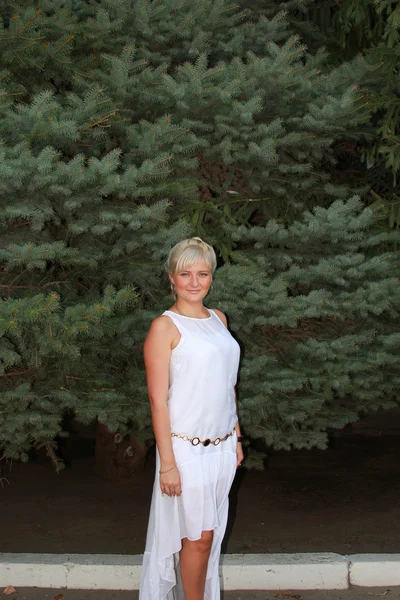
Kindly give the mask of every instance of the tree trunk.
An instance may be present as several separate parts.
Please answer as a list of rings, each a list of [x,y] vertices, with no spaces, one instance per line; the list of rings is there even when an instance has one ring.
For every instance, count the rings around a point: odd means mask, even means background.
[[[98,423],[96,439],[95,456],[95,471],[97,475],[107,480],[113,481],[132,477],[139,469],[143,468],[147,452],[148,445],[139,443],[133,436],[121,436],[110,431],[105,424]]]

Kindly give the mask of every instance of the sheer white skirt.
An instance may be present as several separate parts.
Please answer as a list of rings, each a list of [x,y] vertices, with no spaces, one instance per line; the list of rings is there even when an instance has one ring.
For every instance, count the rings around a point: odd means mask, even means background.
[[[226,528],[228,513],[228,496],[236,471],[236,433],[218,445],[205,447],[201,444],[195,447],[180,438],[173,438],[174,453],[181,477],[182,495],[178,497],[161,496],[159,484],[159,455],[157,451],[156,470],[145,549],[142,567],[139,600],[177,600],[184,597],[179,584],[179,554],[182,538],[196,540],[200,538],[202,531],[213,530],[214,534],[208,566],[204,600],[220,600],[219,561],[222,541]]]

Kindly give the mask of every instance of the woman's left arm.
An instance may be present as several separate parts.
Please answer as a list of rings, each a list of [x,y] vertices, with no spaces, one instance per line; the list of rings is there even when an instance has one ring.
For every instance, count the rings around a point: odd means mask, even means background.
[[[237,444],[236,452],[237,460],[237,467],[241,465],[241,464],[244,459],[244,455],[241,441],[238,441]],[[241,438],[241,433],[239,421],[238,419],[237,422],[235,426],[235,429],[238,439]],[[237,407],[236,390],[234,390],[235,399],[236,407],[236,414],[238,415]]]

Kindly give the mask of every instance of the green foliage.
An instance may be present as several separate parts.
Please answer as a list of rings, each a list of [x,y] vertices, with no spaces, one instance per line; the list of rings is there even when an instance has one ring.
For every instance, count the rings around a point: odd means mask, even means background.
[[[338,205],[363,187],[331,178],[337,162],[335,147],[340,143],[356,143],[360,127],[370,119],[356,88],[368,65],[361,56],[332,68],[326,52],[309,53],[298,36],[291,32],[284,13],[256,15],[250,8],[222,0],[187,2],[180,0],[34,0],[6,5],[0,32],[0,107],[1,347],[0,443],[6,456],[26,458],[31,445],[46,445],[50,452],[64,412],[71,411],[84,423],[97,418],[113,431],[139,431],[142,437],[151,435],[142,359],[142,342],[151,320],[169,304],[162,275],[164,259],[173,243],[195,232],[216,246],[221,265],[215,299],[229,314],[245,348],[241,387],[241,418],[248,433],[258,438],[265,425],[264,412],[273,415],[261,437],[278,447],[322,445],[327,425],[341,426],[367,408],[355,383],[354,404],[347,400],[342,413],[329,405],[329,373],[334,373],[337,388],[346,400],[353,388],[342,387],[339,371],[352,374],[352,343],[369,357],[378,342],[370,342],[373,300],[381,307],[374,317],[378,330],[386,318],[380,295],[393,291],[387,273],[379,279],[372,256],[393,239],[372,232],[370,217],[349,203],[350,220],[338,218]],[[275,327],[284,348],[291,348],[283,328],[290,327],[293,340],[306,320],[339,319],[355,301],[368,320],[365,330],[358,317],[355,339],[347,345],[343,323],[322,339],[311,333],[292,355],[296,371],[277,361],[268,327]],[[386,370],[390,354],[382,352],[382,370],[376,375],[378,393],[372,409],[394,401]],[[277,247],[273,265],[268,267],[269,245]],[[281,403],[273,410],[272,399],[277,389]],[[336,365],[330,372],[315,356]],[[382,330],[382,344],[392,344],[389,334]],[[289,2],[288,7],[304,8],[302,2]],[[340,240],[332,247],[333,230]],[[344,293],[346,286],[354,289],[348,298]],[[325,263],[314,262],[321,253]]]
[[[397,2],[385,0],[371,0],[361,3],[355,0],[346,0],[333,14],[333,26],[339,34],[341,47],[355,52],[354,39],[359,47],[364,52],[369,68],[365,78],[367,107],[375,117],[376,132],[377,136],[366,149],[365,159],[371,166],[383,160],[386,167],[392,171],[395,185],[397,174],[400,169],[400,110],[399,105],[400,91],[400,8]]]
[[[239,222],[265,217],[299,214],[304,207],[331,202],[334,197],[346,195],[342,185],[326,187],[335,159],[331,148],[338,140],[351,138],[352,131],[368,118],[366,113],[355,110],[356,83],[366,70],[361,59],[327,70],[327,56],[322,52],[312,58],[296,36],[290,36],[283,12],[271,18],[245,19],[251,14],[226,0],[192,4],[175,1],[151,2],[127,0],[94,3],[76,2],[74,6],[41,1],[28,8],[18,3],[0,42],[4,64],[11,67],[14,85],[24,86],[25,93],[8,118],[8,131],[20,131],[20,140],[29,140],[36,151],[50,144],[71,158],[78,151],[88,156],[99,156],[117,148],[121,150],[121,164],[150,169],[153,160],[159,167],[159,176],[171,174],[169,182],[159,181],[158,196],[174,198],[175,215],[188,217],[199,234],[212,233],[226,259],[230,247],[229,240],[221,238],[221,225],[227,217]],[[128,183],[130,192],[147,199],[156,195],[145,187],[134,189]],[[144,148],[150,163],[142,164]],[[25,38],[28,31],[31,39],[28,47]]]
[[[239,403],[242,420],[247,434],[277,448],[326,447],[328,428],[341,428],[369,412],[394,406],[398,398],[400,351],[400,332],[397,322],[400,305],[400,291],[398,277],[399,255],[378,251],[382,243],[395,237],[395,233],[377,233],[374,228],[375,214],[354,197],[346,202],[336,201],[327,209],[318,207],[287,227],[271,219],[265,226],[232,228],[230,232],[239,248],[232,253],[232,263],[220,269],[213,295],[220,308],[230,315],[232,328],[243,346],[243,359],[239,389]]]
[[[149,207],[140,205],[122,213],[120,222],[116,222],[111,212],[107,216],[101,208],[89,218],[75,226],[71,219],[71,246],[62,241],[45,244],[11,243],[2,250],[1,258],[6,274],[2,279],[3,291],[14,296],[5,296],[0,305],[1,358],[2,392],[0,399],[1,442],[6,456],[25,459],[30,446],[50,442],[60,431],[60,420],[65,411],[74,411],[78,420],[87,424],[95,418],[108,424],[111,430],[141,429],[148,427],[148,412],[142,362],[142,341],[151,320],[162,309],[157,293],[160,286],[161,262],[172,240],[177,241],[189,233],[187,226],[178,222],[172,227],[166,227],[168,203],[162,202]],[[152,310],[145,309],[146,297],[152,300]],[[112,251],[108,250],[107,237],[114,239]],[[57,288],[60,292],[47,291]],[[103,221],[103,229],[97,231]]]
[[[305,3],[288,2],[275,2],[262,9],[270,17],[287,8],[292,31],[299,32],[304,36],[312,52],[316,52],[323,46],[327,47],[330,53],[332,64],[339,64],[362,53],[368,66],[365,74],[360,81],[360,101],[372,117],[372,128],[363,128],[364,140],[360,138],[355,158],[361,159],[365,166],[360,168],[348,155],[343,159],[359,171],[358,179],[366,180],[371,193],[369,201],[373,203],[378,196],[380,204],[384,203],[387,217],[386,224],[391,228],[400,228],[400,200],[397,187],[400,164],[400,9],[399,3],[388,0],[344,0],[340,3],[333,0],[305,0]]]

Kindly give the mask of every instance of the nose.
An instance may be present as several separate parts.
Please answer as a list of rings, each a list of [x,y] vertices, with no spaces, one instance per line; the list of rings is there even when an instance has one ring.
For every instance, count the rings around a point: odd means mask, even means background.
[[[192,274],[191,276],[191,280],[190,282],[191,286],[195,288],[198,284],[198,278],[196,274]]]

